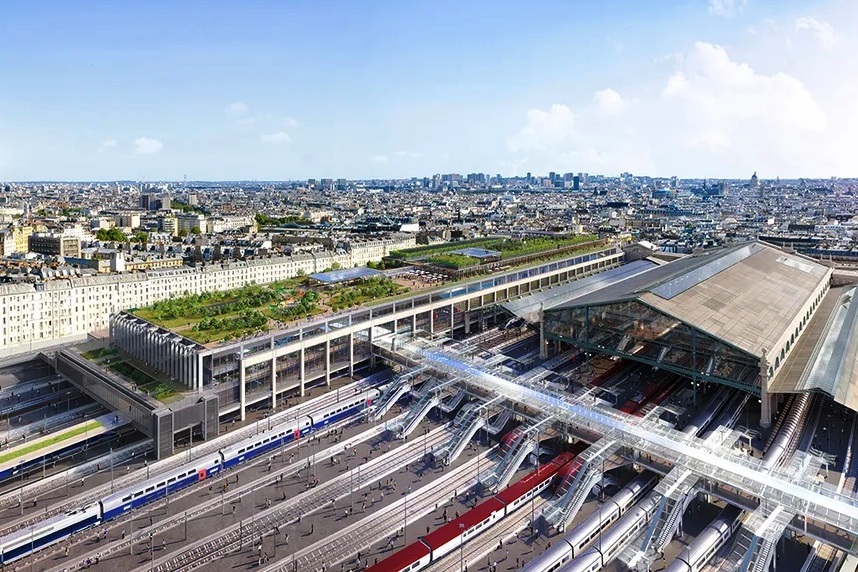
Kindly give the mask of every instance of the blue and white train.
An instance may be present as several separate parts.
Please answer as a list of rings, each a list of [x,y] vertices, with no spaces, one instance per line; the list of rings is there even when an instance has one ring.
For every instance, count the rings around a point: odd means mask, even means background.
[[[354,395],[330,406],[262,432],[241,442],[204,456],[194,461],[111,494],[95,503],[68,513],[54,516],[31,527],[23,528],[0,539],[0,565],[5,565],[61,540],[74,533],[119,516],[187,486],[212,477],[225,470],[263,454],[343,419],[353,416],[370,407],[380,394],[379,389],[370,389]]]

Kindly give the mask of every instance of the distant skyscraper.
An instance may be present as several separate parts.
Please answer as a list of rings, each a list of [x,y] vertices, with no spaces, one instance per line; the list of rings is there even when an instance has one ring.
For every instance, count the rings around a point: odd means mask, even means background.
[[[580,190],[580,177],[576,175],[576,176],[573,177],[573,183],[572,187],[574,191],[576,191]]]
[[[757,175],[755,171],[753,175],[752,175],[750,183],[752,188],[758,188],[760,184],[759,185],[759,180]]]

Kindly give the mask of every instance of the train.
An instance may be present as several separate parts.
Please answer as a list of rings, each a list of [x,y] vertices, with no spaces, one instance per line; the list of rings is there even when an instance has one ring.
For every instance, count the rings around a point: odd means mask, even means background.
[[[732,505],[728,505],[721,512],[717,518],[698,535],[692,543],[677,556],[665,570],[665,572],[699,572],[729,539],[741,524],[741,518],[742,510]]]
[[[459,517],[443,525],[374,565],[367,568],[364,572],[415,572],[442,558],[463,544],[472,537],[482,532],[549,487],[554,478],[565,466],[574,461],[577,456],[586,446],[579,442],[572,450],[562,453],[497,494],[489,498]]]
[[[679,376],[675,376],[662,383],[652,382],[648,384],[633,398],[626,401],[618,410],[628,414],[639,416],[643,415],[642,411],[646,405],[652,403],[659,404],[675,391],[680,382]]]
[[[656,492],[652,492],[639,503],[631,508],[607,531],[596,537],[596,542],[583,551],[572,560],[567,562],[560,568],[558,572],[596,572],[611,562],[618,554],[627,541],[635,537],[646,527],[656,511],[662,496]]]
[[[112,428],[105,432],[87,438],[83,435],[78,436],[78,439],[71,439],[61,442],[58,447],[53,448],[46,454],[41,454],[37,451],[24,455],[16,464],[4,463],[4,467],[0,471],[0,482],[26,474],[33,469],[42,467],[45,463],[49,466],[57,460],[79,448],[85,449],[96,444],[111,440],[121,434],[121,427],[117,428]],[[26,443],[20,447],[27,447]]]
[[[31,527],[23,528],[0,539],[0,566],[4,566],[33,552],[57,542],[77,532],[118,517],[134,509],[193,484],[215,476],[225,470],[264,454],[310,433],[357,414],[371,405],[381,394],[380,389],[369,389],[346,398],[335,404],[274,427],[235,444],[169,471],[108,495],[95,503],[64,514],[54,516]]]
[[[570,560],[581,554],[601,533],[622,516],[652,489],[658,481],[658,477],[654,473],[644,472],[605,502],[600,508],[522,568],[520,572],[553,572]]]

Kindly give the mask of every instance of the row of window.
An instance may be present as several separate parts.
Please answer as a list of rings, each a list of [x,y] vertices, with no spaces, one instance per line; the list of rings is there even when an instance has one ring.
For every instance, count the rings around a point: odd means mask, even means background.
[[[136,499],[144,495],[153,492],[156,488],[159,489],[167,485],[174,484],[177,480],[185,478],[195,473],[194,468],[183,473],[169,478],[165,481],[161,481],[160,483],[148,487],[143,491],[139,491],[122,499],[122,502],[129,502],[132,498]],[[216,459],[213,463],[219,463]]]

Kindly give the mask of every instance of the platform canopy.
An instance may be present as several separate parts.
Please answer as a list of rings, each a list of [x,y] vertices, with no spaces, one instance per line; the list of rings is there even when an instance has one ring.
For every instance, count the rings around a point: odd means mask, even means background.
[[[697,380],[718,382],[759,394],[759,364],[764,351],[776,347],[809,300],[830,277],[831,269],[812,260],[757,242],[751,242],[689,256],[632,276],[545,312],[546,338],[564,341],[586,350],[629,358],[684,375]]]
[[[785,362],[783,375],[777,376],[772,382],[770,390],[776,393],[794,393],[804,391],[818,391],[826,394],[842,405],[854,411],[858,411],[858,299],[858,288],[850,286],[830,289],[823,301],[817,314],[811,321],[806,332],[796,345],[795,349]]]

